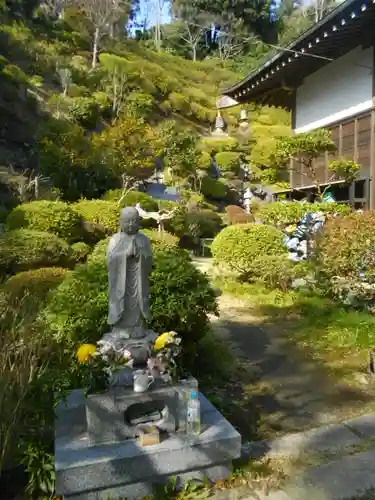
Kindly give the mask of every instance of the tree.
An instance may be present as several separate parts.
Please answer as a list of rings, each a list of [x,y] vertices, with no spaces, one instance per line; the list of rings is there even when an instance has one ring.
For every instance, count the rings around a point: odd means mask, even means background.
[[[70,69],[68,68],[61,68],[57,67],[56,72],[60,82],[63,92],[63,96],[66,97],[68,91],[72,81],[72,74]]]
[[[327,188],[322,192],[320,180],[314,161],[326,153],[334,153],[336,150],[336,145],[332,140],[330,131],[323,129],[319,129],[311,132],[298,134],[278,139],[275,151],[272,156],[271,160],[277,167],[290,169],[307,176],[315,184],[317,192],[319,198],[321,198]],[[328,183],[340,176],[346,183],[351,184],[355,179],[360,169],[359,165],[351,160],[341,159],[329,163],[328,167],[332,174],[331,178],[328,179]]]
[[[100,61],[103,67],[106,71],[110,80],[110,84],[108,92],[112,102],[112,112],[115,120],[117,119],[121,111],[122,111],[126,95],[127,85],[127,75],[128,63],[126,59],[116,55],[104,53],[100,55]]]
[[[130,0],[72,0],[85,14],[92,26],[93,47],[92,52],[92,68],[96,67],[97,58],[100,42],[105,34],[110,34],[114,24],[129,10]]]
[[[198,162],[199,154],[197,148],[197,137],[187,132],[179,130],[175,122],[171,121],[165,121],[156,132],[154,143],[154,149],[157,156],[163,159],[163,162],[170,174],[173,182],[178,182],[180,179],[186,181],[191,174],[195,174],[195,170]]]
[[[131,178],[135,180],[145,180],[150,176],[153,170],[153,164],[152,157],[153,151],[151,143],[151,129],[142,119],[132,112],[125,112],[113,127],[105,129],[101,134],[97,134],[93,139],[94,144],[100,156],[100,161],[102,165],[106,165],[123,185],[123,189],[128,189],[127,181]]]

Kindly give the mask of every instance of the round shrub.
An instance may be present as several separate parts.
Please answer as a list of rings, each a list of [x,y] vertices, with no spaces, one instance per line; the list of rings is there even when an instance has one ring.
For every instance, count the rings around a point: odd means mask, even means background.
[[[121,207],[130,206],[134,206],[139,202],[141,206],[145,211],[158,211],[158,204],[152,197],[145,193],[138,191],[129,191],[121,202]],[[122,189],[114,189],[116,190],[111,190],[104,194],[102,198],[107,201],[117,202],[118,203],[122,195]]]
[[[29,323],[34,319],[45,300],[48,293],[59,285],[63,280],[68,270],[64,268],[50,267],[21,272],[9,278],[2,286],[0,292],[0,316],[2,321],[11,323],[13,319],[21,320],[24,319]]]
[[[247,274],[244,278],[251,282],[259,282],[272,289],[280,289],[283,291],[289,291],[293,282],[296,278],[305,278],[308,273],[307,264],[304,262],[300,263],[296,263],[290,260],[286,254],[282,254],[280,255],[264,255],[255,259],[249,266]]]
[[[91,247],[87,244],[83,242],[76,242],[78,243],[74,243],[71,247],[73,253],[72,257],[75,262],[82,262],[86,261],[87,258],[91,251]]]
[[[337,213],[342,214],[347,214],[351,212],[350,206],[344,204],[323,202],[309,203],[293,201],[289,202],[274,202],[262,205],[257,214],[258,217],[266,224],[279,225],[283,225],[297,223],[307,212],[318,212],[320,211],[326,214],[333,214]]]
[[[116,202],[101,200],[89,200],[83,199],[73,205],[75,209],[86,223],[94,224],[102,227],[106,231],[110,233],[116,233],[119,229],[120,208]]]
[[[223,200],[227,198],[229,194],[229,189],[225,184],[210,177],[207,176],[202,179],[201,192],[205,197],[217,200]]]
[[[80,215],[72,206],[61,201],[35,201],[16,206],[8,216],[6,223],[7,230],[11,230],[23,228],[52,233],[68,241],[73,242],[78,240],[82,236],[83,232]]]
[[[65,266],[69,264],[72,254],[71,249],[67,242],[55,235],[50,233],[40,231],[25,229],[20,229],[3,233],[0,238],[0,269],[2,274],[15,274],[18,272],[33,269],[40,267]]]
[[[315,251],[315,261],[322,276],[327,278],[328,282],[337,277],[352,279],[356,281],[360,281],[362,272],[368,282],[375,283],[375,211],[371,210],[363,213],[354,212],[349,215],[336,217],[327,221],[322,230],[317,237]]]
[[[235,205],[230,205],[226,207],[226,215],[227,223],[230,225],[244,223],[249,223],[254,222],[254,218],[252,214],[247,214],[244,209],[239,206]]]
[[[236,272],[242,277],[247,278],[251,272],[253,263],[256,259],[267,255],[271,256],[288,254],[283,242],[284,236],[280,230],[271,226],[256,224],[239,224],[229,226],[222,230],[216,237],[212,244],[211,249],[214,260],[216,264],[223,265],[232,271]]]
[[[225,174],[225,173],[229,172],[235,174],[239,174],[240,164],[240,154],[235,152],[221,152],[216,155],[215,159],[220,168],[221,172]]]
[[[171,251],[181,252],[181,249],[179,247],[179,239],[173,235],[167,232],[161,232],[154,230],[145,229],[141,231],[150,239],[150,241],[153,250],[156,246],[159,249],[167,249]],[[109,240],[109,238],[105,238],[107,239],[102,240],[95,245],[92,252],[87,259],[91,262],[98,261],[103,261],[106,257],[106,252]]]
[[[151,293],[150,302],[152,317],[150,327],[157,333],[173,330],[177,331],[183,337],[185,344],[193,343],[205,334],[209,326],[208,314],[217,313],[216,297],[206,277],[196,269],[186,254],[153,247],[154,265],[150,280]],[[108,283],[105,257],[103,253],[101,258],[93,259],[71,271],[50,297],[46,306],[39,318],[57,340],[67,340],[76,343],[95,342],[108,330],[107,319]]]
[[[221,230],[222,224],[222,220],[218,213],[211,210],[203,210],[199,211],[195,211],[188,213],[186,219],[187,229],[188,233],[192,233],[200,238],[213,238]]]

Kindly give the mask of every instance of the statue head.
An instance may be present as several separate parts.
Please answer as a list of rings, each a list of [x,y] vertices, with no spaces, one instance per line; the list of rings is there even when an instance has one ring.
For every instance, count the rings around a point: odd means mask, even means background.
[[[136,234],[139,230],[141,225],[141,219],[137,209],[134,207],[126,207],[121,210],[120,219],[120,231],[130,235]]]

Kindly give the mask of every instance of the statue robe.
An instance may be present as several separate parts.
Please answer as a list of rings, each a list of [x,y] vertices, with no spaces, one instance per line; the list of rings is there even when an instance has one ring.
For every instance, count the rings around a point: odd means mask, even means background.
[[[109,305],[108,324],[125,330],[144,326],[150,316],[149,303],[149,274],[152,268],[152,259],[151,246],[148,238],[142,233],[131,235],[121,232],[116,234],[110,239],[107,250],[107,258],[109,289]]]

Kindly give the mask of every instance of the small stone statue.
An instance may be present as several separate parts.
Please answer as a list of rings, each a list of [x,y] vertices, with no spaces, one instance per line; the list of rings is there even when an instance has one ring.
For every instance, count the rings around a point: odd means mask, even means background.
[[[150,241],[144,234],[139,233],[140,223],[140,216],[136,207],[126,207],[121,211],[120,220],[120,231],[111,237],[107,250],[107,258],[109,291],[109,306],[108,323],[112,328],[112,332],[105,335],[101,342],[108,343],[115,345],[117,349],[126,349],[130,351],[136,364],[146,363],[149,355],[149,348],[158,335],[147,329],[147,322],[150,318],[149,301],[149,277],[152,267],[152,257]]]

